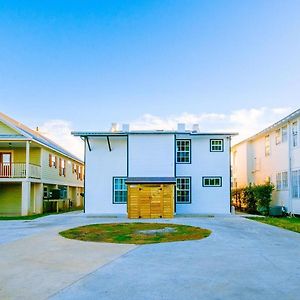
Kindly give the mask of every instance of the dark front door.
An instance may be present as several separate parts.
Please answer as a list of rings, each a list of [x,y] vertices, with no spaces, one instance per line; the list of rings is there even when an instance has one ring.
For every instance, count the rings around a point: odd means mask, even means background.
[[[11,177],[11,172],[12,164],[11,153],[0,152],[0,177]]]

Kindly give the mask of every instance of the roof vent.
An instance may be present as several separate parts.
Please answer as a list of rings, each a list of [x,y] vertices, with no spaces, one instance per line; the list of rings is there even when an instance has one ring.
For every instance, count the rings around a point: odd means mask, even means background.
[[[112,123],[111,126],[111,132],[117,132],[118,130],[118,124],[116,123]]]
[[[199,124],[193,124],[192,131],[195,132],[199,132],[200,131]]]
[[[183,123],[178,123],[177,126],[177,131],[180,132],[185,132],[185,124]]]
[[[129,124],[122,124],[122,131],[125,132],[129,132]]]

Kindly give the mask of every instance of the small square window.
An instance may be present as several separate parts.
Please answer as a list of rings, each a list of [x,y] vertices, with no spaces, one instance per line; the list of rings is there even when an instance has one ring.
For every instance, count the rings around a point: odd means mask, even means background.
[[[224,142],[223,139],[211,139],[210,142],[210,151],[213,152],[223,152],[223,146]]]

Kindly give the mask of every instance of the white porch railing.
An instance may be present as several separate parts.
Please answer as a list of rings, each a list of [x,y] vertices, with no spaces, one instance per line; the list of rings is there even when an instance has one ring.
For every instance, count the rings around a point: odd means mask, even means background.
[[[26,178],[26,163],[0,163],[0,178]],[[37,165],[31,164],[29,164],[29,172],[28,176],[29,178],[33,178],[40,179],[41,177],[41,167]]]

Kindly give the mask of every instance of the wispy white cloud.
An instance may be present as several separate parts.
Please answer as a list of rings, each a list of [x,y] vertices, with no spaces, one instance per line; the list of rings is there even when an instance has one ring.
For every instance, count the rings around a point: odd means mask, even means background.
[[[130,123],[130,128],[135,130],[142,129],[146,130],[161,129],[167,129],[172,130],[176,129],[178,123],[185,123],[190,130],[193,124],[199,124],[200,130],[203,132],[222,132],[226,131],[233,132],[238,132],[239,136],[235,137],[233,141],[235,143],[256,133],[275,122],[286,115],[291,112],[291,108],[283,107],[274,108],[260,107],[262,108],[242,109],[233,111],[228,114],[210,113],[195,114],[187,113],[186,112],[179,115],[174,115],[166,117],[165,118],[149,114],[146,114],[135,120]]]
[[[71,135],[72,127],[72,123],[68,121],[64,120],[48,120],[40,126],[39,130],[41,134],[52,140],[59,145],[75,155],[79,158],[83,159],[84,154],[84,150],[83,143],[79,138]]]
[[[233,144],[256,133],[275,122],[286,115],[291,112],[291,108],[282,107],[272,108],[260,107],[262,108],[242,109],[233,111],[227,114],[211,113],[192,114],[187,112],[177,115],[173,115],[166,117],[161,117],[149,114],[144,114],[139,118],[130,122],[130,129],[137,130],[152,130],[156,129],[175,130],[178,123],[185,123],[188,129],[191,129],[193,124],[199,124],[201,132],[238,132],[239,136],[234,138]],[[82,141],[78,138],[71,135],[72,127],[72,123],[65,120],[48,120],[40,126],[40,132],[72,153],[83,159],[84,150]]]

